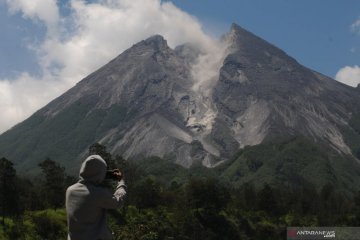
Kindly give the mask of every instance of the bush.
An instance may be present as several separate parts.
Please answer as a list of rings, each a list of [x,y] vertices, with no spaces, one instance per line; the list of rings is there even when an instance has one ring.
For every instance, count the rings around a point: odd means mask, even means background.
[[[5,221],[3,222],[2,218],[1,220],[0,229],[0,240],[13,239],[20,239],[21,231],[19,227],[15,222],[13,219],[8,218],[4,218]]]
[[[62,239],[66,239],[67,233],[67,228],[66,215],[65,210],[58,210],[48,209],[43,211],[29,212],[25,213],[24,220],[23,222],[24,226],[28,231],[34,238],[32,239],[39,239],[43,240],[47,239],[52,240]]]

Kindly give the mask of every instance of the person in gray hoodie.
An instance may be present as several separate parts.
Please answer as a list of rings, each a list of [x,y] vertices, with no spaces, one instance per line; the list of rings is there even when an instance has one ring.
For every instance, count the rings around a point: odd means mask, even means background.
[[[80,171],[80,180],[76,183],[68,188],[66,192],[66,206],[68,226],[68,240],[109,240],[113,239],[112,233],[108,227],[106,221],[106,209],[115,209],[122,206],[123,204],[126,193],[126,187],[123,179],[122,174],[119,170],[115,170],[113,174],[118,180],[118,184],[114,193],[113,194],[106,188],[99,186],[104,180],[107,170],[107,163],[98,155],[91,155],[83,162]]]

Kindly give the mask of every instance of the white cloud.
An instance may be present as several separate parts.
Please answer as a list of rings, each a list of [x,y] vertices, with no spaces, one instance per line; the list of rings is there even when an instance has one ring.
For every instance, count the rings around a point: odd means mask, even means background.
[[[18,122],[29,116],[37,110],[38,110],[39,106],[43,106],[44,104],[55,96],[60,94],[64,88],[61,82],[56,82],[50,78],[45,77],[49,81],[38,80],[25,73],[24,73],[15,80],[4,80],[0,81],[0,108],[2,114],[0,120],[0,131],[3,131],[9,128]]]
[[[346,66],[342,68],[336,73],[335,78],[338,81],[345,84],[353,87],[357,87],[358,84],[360,84],[360,67],[357,65],[353,66]],[[360,18],[355,21],[355,22],[351,24],[350,28],[351,32],[355,33],[360,34]],[[354,47],[353,46],[350,50],[351,53],[356,53],[358,48]]]
[[[32,1],[26,0],[6,0],[10,12],[14,13],[19,11],[22,12],[24,18],[29,18],[33,20],[43,22],[51,33],[52,34],[56,33],[55,29],[59,21],[59,13],[57,5],[55,0],[30,0]]]
[[[83,0],[71,0],[69,5],[70,15],[61,17],[59,8],[55,0],[6,0],[10,13],[20,12],[24,18],[45,25],[47,30],[45,39],[39,43],[33,43],[31,48],[35,50],[43,73],[41,78],[36,78],[26,73],[21,74],[17,79],[0,79],[0,109],[3,114],[0,123],[0,133],[19,122],[75,84],[84,77],[103,65],[135,43],[155,34],[162,34],[172,48],[187,41],[201,48],[203,52],[213,52],[216,44],[210,37],[203,32],[201,24],[195,18],[184,12],[169,2],[162,2],[158,0],[99,0],[94,3],[88,3]]]
[[[353,87],[356,87],[359,83],[360,85],[360,67],[356,65],[352,67],[351,66],[347,66],[339,70],[334,78],[338,81]]]

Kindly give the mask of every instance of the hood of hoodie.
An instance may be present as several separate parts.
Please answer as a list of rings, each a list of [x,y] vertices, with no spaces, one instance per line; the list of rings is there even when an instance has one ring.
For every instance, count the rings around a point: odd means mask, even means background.
[[[91,155],[83,162],[80,171],[80,182],[90,182],[96,184],[100,184],[105,178],[106,173],[107,169],[107,165],[103,158],[101,156],[97,155]]]

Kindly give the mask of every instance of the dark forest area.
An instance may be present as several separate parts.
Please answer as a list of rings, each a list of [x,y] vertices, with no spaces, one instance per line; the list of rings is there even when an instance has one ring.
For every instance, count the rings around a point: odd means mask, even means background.
[[[358,226],[360,222],[360,192],[350,196],[343,194],[330,184],[326,184],[320,189],[309,183],[304,182],[300,185],[274,186],[268,184],[258,187],[251,183],[245,183],[235,187],[218,174],[216,169],[207,169],[199,164],[187,169],[155,157],[134,162],[126,161],[119,156],[112,156],[101,144],[93,144],[89,150],[89,154],[99,154],[107,161],[109,168],[119,167],[124,173],[128,189],[128,196],[123,208],[108,212],[108,220],[117,239],[139,239],[143,240],[170,239],[286,239],[286,226]],[[17,175],[12,162],[4,157],[0,159],[1,199],[0,239],[65,239],[67,233],[66,214],[64,206],[65,191],[68,186],[77,181],[76,177],[66,175],[65,168],[52,159],[46,159],[37,166],[41,169],[41,175],[30,179]],[[107,181],[103,184],[111,189],[114,182]]]

